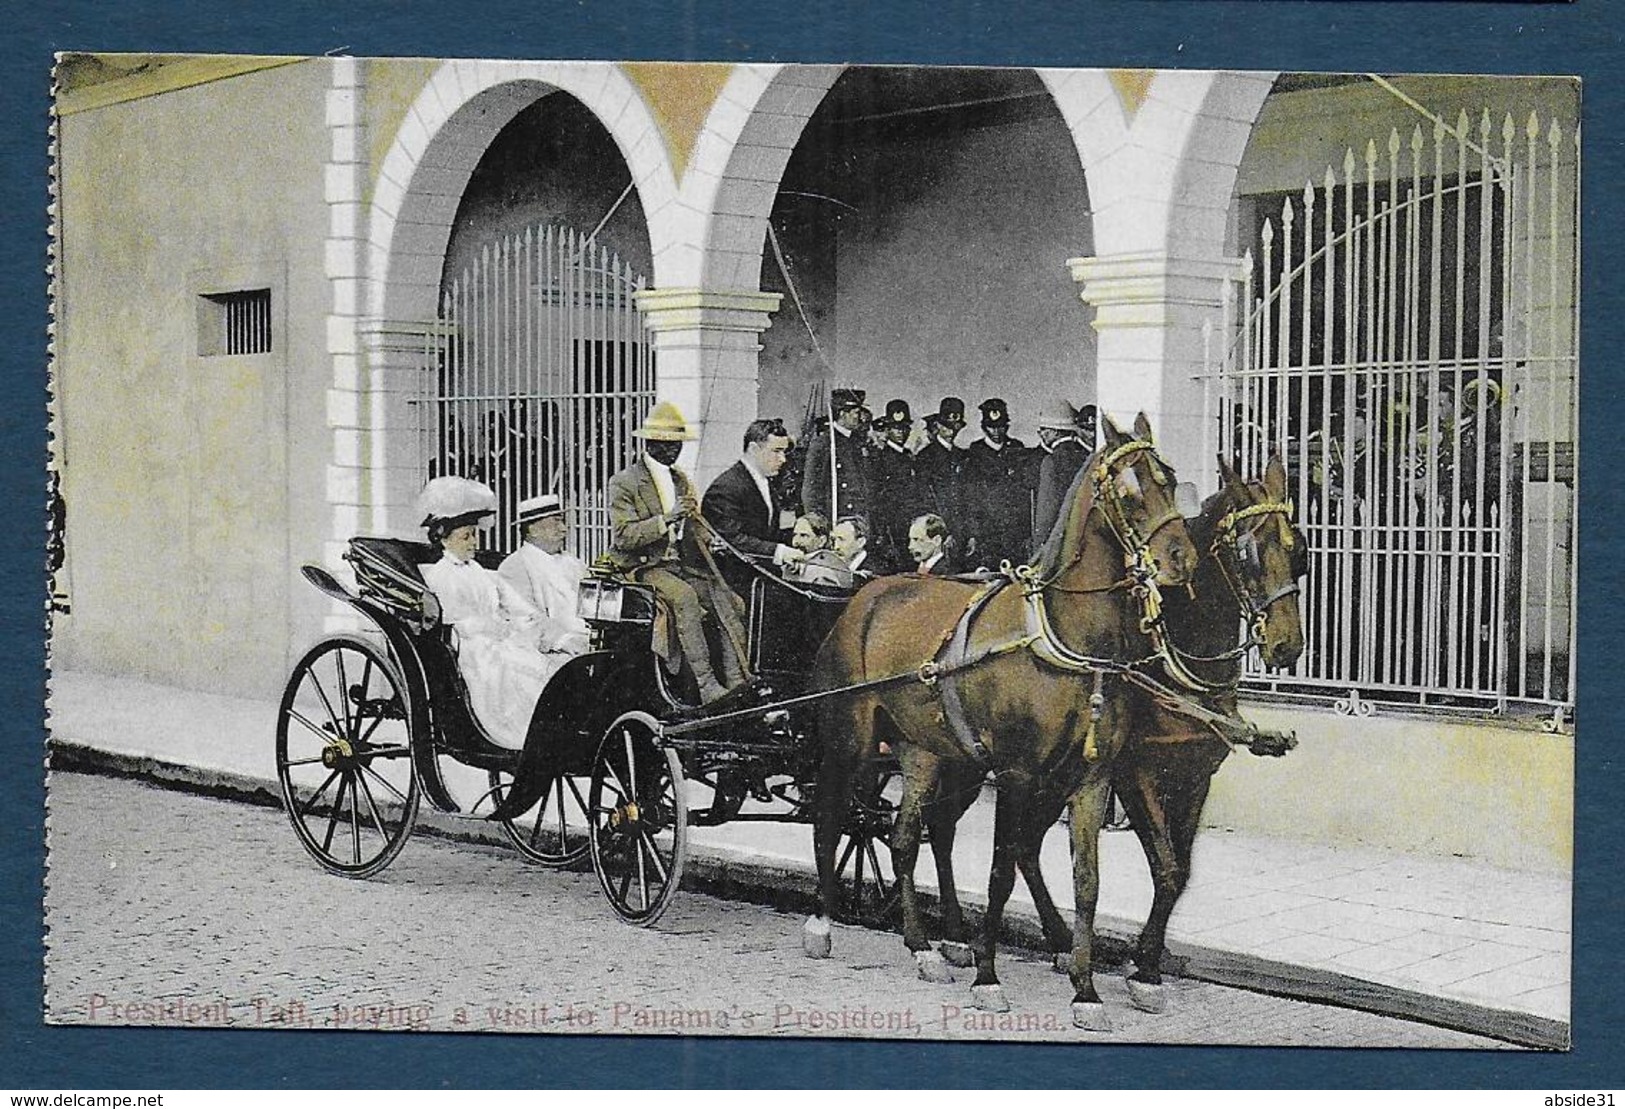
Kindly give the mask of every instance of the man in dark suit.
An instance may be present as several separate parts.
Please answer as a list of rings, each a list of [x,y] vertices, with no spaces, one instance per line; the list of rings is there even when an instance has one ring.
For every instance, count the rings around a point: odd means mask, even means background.
[[[1090,404],[1079,411],[1063,400],[1056,400],[1041,416],[1039,422],[1040,448],[1043,455],[1037,468],[1032,540],[1034,551],[1042,547],[1062,512],[1066,495],[1077,475],[1094,450],[1096,408]]]
[[[991,397],[980,404],[983,437],[966,449],[964,480],[966,510],[974,543],[965,562],[997,570],[1004,560],[1018,565],[1027,560],[1029,539],[1032,531],[1032,471],[1029,448],[1021,441],[1009,435],[1010,416],[1004,400]]]
[[[954,440],[965,424],[963,399],[951,396],[940,401],[938,412],[925,418],[930,439],[913,458],[923,509],[941,517],[955,537],[968,533],[963,490],[965,452],[954,445]]]
[[[675,465],[684,441],[695,439],[678,408],[668,401],[656,405],[633,435],[645,441],[645,455],[609,479],[608,494],[612,545],[603,557],[609,565],[652,589],[670,606],[679,647],[695,678],[702,702],[711,704],[747,678],[746,645],[742,605],[725,582],[712,573],[709,552],[702,546],[695,517],[700,510],[689,477]],[[703,624],[710,618],[722,631],[719,667],[714,668]]]
[[[804,553],[783,542],[779,503],[773,480],[784,467],[792,443],[781,420],[757,419],[744,432],[742,458],[717,477],[707,489],[702,502],[702,515],[727,546],[718,556],[718,564],[731,588],[743,599],[748,599],[755,572],[750,563],[765,563],[788,567],[804,560]]]
[[[913,423],[908,403],[901,399],[894,399],[887,403],[884,415],[876,422],[885,442],[871,457],[869,471],[871,498],[869,522],[872,539],[869,548],[873,561],[885,566],[900,565],[906,560],[908,526],[914,517],[931,508],[920,503],[920,492],[917,486],[914,455],[907,446]]]
[[[838,388],[831,391],[829,424],[816,435],[808,445],[801,490],[802,512],[817,512],[829,521],[848,515],[861,515],[869,513],[869,485],[866,471],[867,423],[864,390]]]

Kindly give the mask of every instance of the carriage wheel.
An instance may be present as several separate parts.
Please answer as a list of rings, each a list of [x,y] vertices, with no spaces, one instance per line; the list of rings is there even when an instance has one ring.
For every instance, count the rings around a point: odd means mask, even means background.
[[[552,783],[536,805],[516,819],[499,821],[504,832],[526,860],[555,868],[564,868],[582,860],[591,849],[587,799],[583,791],[583,781],[561,774]],[[513,780],[512,772],[494,769],[489,776],[493,804],[500,804]]]
[[[646,926],[657,920],[678,888],[685,856],[687,819],[681,765],[674,751],[662,747],[657,740],[658,721],[644,712],[628,712],[616,720],[604,734],[594,758],[588,804],[593,865],[612,907],[624,920]]]
[[[383,650],[363,640],[344,637],[326,640],[307,653],[294,668],[280,704],[276,737],[277,770],[287,814],[302,845],[328,871],[363,879],[383,870],[401,851],[414,825],[420,801],[419,784],[412,765],[410,712],[404,684]]]
[[[898,807],[884,792],[898,776],[895,765],[861,769],[863,786],[857,794],[836,846],[836,872],[840,898],[836,916],[841,922],[875,928],[893,928],[900,920],[900,893],[892,866],[890,842]]]

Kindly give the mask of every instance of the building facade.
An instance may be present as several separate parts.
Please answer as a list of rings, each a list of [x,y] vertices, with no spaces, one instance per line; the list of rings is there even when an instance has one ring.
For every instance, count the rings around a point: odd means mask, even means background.
[[[704,483],[733,461],[742,428],[759,414],[798,422],[828,388],[853,384],[930,412],[943,395],[1003,397],[1028,441],[1044,401],[1092,402],[1124,422],[1145,410],[1174,466],[1209,491],[1219,449],[1257,469],[1272,450],[1287,455],[1319,562],[1310,579],[1311,657],[1294,676],[1257,674],[1259,691],[1288,698],[1257,709],[1307,740],[1290,759],[1221,774],[1210,816],[1236,825],[1463,851],[1518,865],[1567,867],[1572,799],[1572,629],[1578,90],[1568,81],[1476,78],[1334,78],[1234,72],[896,69],[879,67],[77,56],[63,61],[58,102],[55,443],[68,519],[53,664],[248,697],[273,698],[298,652],[348,618],[298,579],[303,561],[334,567],[352,534],[416,534],[410,506],[427,475],[455,471],[502,478],[505,496],[562,488],[580,509],[582,549],[600,542],[602,481],[633,446],[626,433],[654,397],[676,401],[702,434],[684,462]]]

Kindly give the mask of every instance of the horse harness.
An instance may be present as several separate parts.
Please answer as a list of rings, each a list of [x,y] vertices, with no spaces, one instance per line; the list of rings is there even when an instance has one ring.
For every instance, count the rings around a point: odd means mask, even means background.
[[[1105,586],[1076,592],[1110,592],[1126,587],[1141,605],[1140,630],[1151,638],[1154,653],[1131,662],[1080,654],[1064,644],[1050,621],[1044,593],[1071,564],[1042,579],[1033,567],[1004,565],[974,593],[929,660],[913,671],[873,678],[834,690],[809,693],[775,704],[780,709],[820,700],[835,692],[852,695],[915,680],[936,690],[945,725],[964,754],[997,778],[1000,769],[966,716],[957,681],[963,674],[999,657],[1029,649],[1042,664],[1063,672],[1093,675],[1089,723],[1082,752],[1086,761],[1099,759],[1096,730],[1104,709],[1104,678],[1111,673],[1147,691],[1164,707],[1205,724],[1231,748],[1237,745],[1227,730],[1236,727],[1232,718],[1214,712],[1144,672],[1148,664],[1161,661],[1165,671],[1188,690],[1212,694],[1228,683],[1208,683],[1190,673],[1167,636],[1149,545],[1162,529],[1183,518],[1175,509],[1147,525],[1144,537],[1132,523],[1112,477],[1114,464],[1135,453],[1154,450],[1150,441],[1134,440],[1113,449],[1096,467],[1091,477],[1107,520],[1128,556],[1125,576]],[[1229,514],[1221,521],[1210,552],[1219,558],[1227,580],[1256,632],[1271,604],[1297,592],[1296,581],[1255,604],[1238,573],[1225,566],[1219,546],[1227,543],[1240,566],[1245,556],[1236,526],[1246,520],[1272,514],[1290,520],[1291,502],[1263,502]],[[974,620],[999,593],[1012,584],[1020,584],[1024,598],[1025,634],[970,654],[969,639]],[[745,709],[669,726],[669,735],[698,730],[729,719],[753,716],[756,710]],[[1233,653],[1238,656],[1252,646],[1251,640]]]
[[[1148,440],[1132,440],[1113,449],[1097,464],[1091,475],[1096,500],[1127,557],[1126,577],[1089,592],[1110,592],[1126,586],[1141,604],[1140,630],[1152,634],[1157,653],[1132,663],[1080,654],[1064,644],[1050,622],[1043,594],[1082,554],[1044,580],[1031,567],[1002,565],[999,575],[974,594],[928,663],[920,668],[919,679],[936,689],[945,725],[961,749],[979,765],[998,774],[992,755],[966,717],[957,677],[988,660],[1021,650],[1030,650],[1041,663],[1064,672],[1093,674],[1094,685],[1090,698],[1090,717],[1082,754],[1089,763],[1098,759],[1097,728],[1104,709],[1104,678],[1110,672],[1142,685],[1147,682],[1164,689],[1139,670],[1146,663],[1167,655],[1155,633],[1162,625],[1161,598],[1155,582],[1156,569],[1150,557],[1150,544],[1165,527],[1183,519],[1175,508],[1145,525],[1143,536],[1131,519],[1115,480],[1116,464],[1137,453],[1155,451]],[[969,649],[970,629],[976,618],[1002,589],[1015,582],[1023,587],[1026,634],[971,655]],[[1165,477],[1158,462],[1156,477]],[[1192,702],[1192,710],[1207,712]]]
[[[1254,524],[1243,530],[1238,526],[1247,521],[1271,517],[1282,531],[1280,542],[1290,553],[1302,543],[1290,523],[1294,507],[1291,501],[1266,500],[1226,514],[1217,525],[1209,550],[1240,609],[1247,625],[1248,637],[1233,649],[1209,657],[1182,650],[1173,643],[1161,621],[1147,629],[1170,677],[1186,688],[1206,695],[1235,688],[1235,680],[1205,680],[1191,671],[1187,662],[1213,663],[1234,662],[1260,643],[1271,606],[1300,592],[1296,574],[1285,584],[1261,599],[1255,597],[1246,580],[1259,570],[1258,533],[1263,524]]]
[[[1171,679],[1192,692],[1207,695],[1233,688],[1234,682],[1209,682],[1192,673],[1183,660],[1203,658],[1180,652],[1167,634],[1155,571],[1149,560],[1149,543],[1178,513],[1156,520],[1142,540],[1129,521],[1109,477],[1111,463],[1135,450],[1150,449],[1150,444],[1136,441],[1119,448],[1096,468],[1096,493],[1109,489],[1107,518],[1129,555],[1127,576],[1099,590],[1105,592],[1127,587],[1141,606],[1140,630],[1150,637],[1154,653],[1132,663],[1080,654],[1063,643],[1049,619],[1044,593],[1058,574],[1044,581],[1030,567],[1001,566],[1001,575],[974,594],[929,663],[921,667],[919,680],[936,688],[945,724],[964,753],[998,776],[992,756],[966,717],[956,678],[984,661],[1027,648],[1044,664],[1054,669],[1093,676],[1089,724],[1082,753],[1087,762],[1097,760],[1096,730],[1104,708],[1103,678],[1112,673],[1147,691],[1164,708],[1199,721],[1233,749],[1236,720],[1212,710],[1145,672],[1147,664],[1158,661]],[[1227,514],[1219,523],[1209,553],[1216,558],[1226,581],[1248,620],[1249,640],[1233,651],[1204,662],[1238,657],[1257,644],[1269,609],[1278,601],[1298,593],[1297,579],[1257,601],[1244,580],[1257,561],[1256,525],[1239,532],[1240,524],[1270,516],[1289,531],[1282,541],[1290,551],[1297,538],[1290,533],[1291,502],[1267,500]],[[972,623],[999,592],[1014,582],[1023,587],[1026,634],[971,655],[968,640]]]

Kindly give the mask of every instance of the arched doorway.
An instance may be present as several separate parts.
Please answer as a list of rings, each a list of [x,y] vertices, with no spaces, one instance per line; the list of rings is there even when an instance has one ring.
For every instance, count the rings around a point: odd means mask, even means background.
[[[607,481],[636,455],[632,431],[654,399],[654,363],[633,294],[649,283],[649,235],[632,178],[609,133],[583,104],[564,93],[553,93],[518,113],[494,139],[469,178],[452,225],[440,291],[433,374],[424,374],[417,408],[418,462],[423,479],[452,472],[487,482],[499,493],[490,546],[509,550],[518,543],[517,507],[527,496],[558,492],[574,510],[573,547],[589,558],[608,545]]]
[[[599,63],[451,62],[440,65],[413,104],[378,172],[370,211],[367,316],[363,334],[369,398],[361,402],[358,495],[374,529],[409,534],[416,526],[409,509],[432,465],[444,469],[455,453],[441,442],[458,438],[435,413],[447,363],[466,342],[467,312],[455,324],[440,319],[450,282],[463,274],[488,239],[494,252],[528,225],[534,243],[545,227],[557,227],[555,242],[577,235],[567,259],[580,255],[584,238],[616,255],[630,267],[628,285],[671,245],[642,220],[645,207],[669,204],[677,193],[672,168],[656,123],[637,89],[620,68]],[[517,120],[515,135],[528,134],[540,144],[532,151],[501,136]],[[452,392],[447,396],[496,398],[507,423],[507,395]],[[515,274],[508,303],[527,294]],[[485,333],[484,351],[509,350]],[[587,264],[616,271],[624,268],[595,257]],[[516,313],[509,313],[489,326],[512,327]],[[510,483],[514,492],[541,480],[535,477]],[[461,390],[469,382],[449,380],[448,387]]]
[[[761,271],[761,288],[786,294],[783,307],[763,336],[758,408],[800,424],[811,400],[838,386],[864,387],[877,411],[889,398],[905,399],[916,414],[934,410],[945,394],[965,398],[974,423],[976,402],[997,395],[1010,404],[1014,432],[1029,439],[1040,405],[1059,394],[1075,402],[1093,397],[1094,336],[1065,260],[1091,250],[1088,194],[1075,143],[1047,88],[1031,70],[852,67],[837,78],[804,127],[778,184]]]

